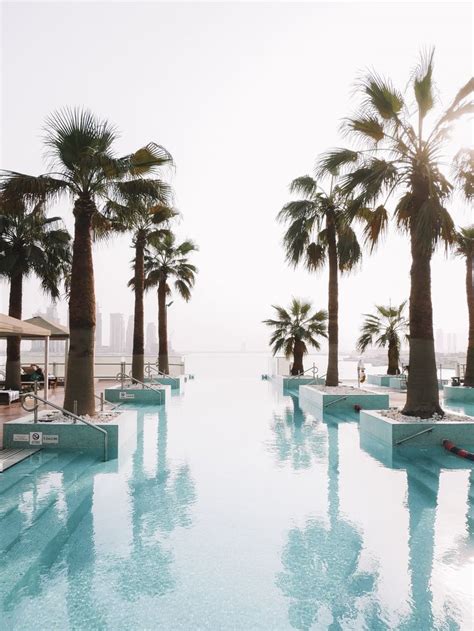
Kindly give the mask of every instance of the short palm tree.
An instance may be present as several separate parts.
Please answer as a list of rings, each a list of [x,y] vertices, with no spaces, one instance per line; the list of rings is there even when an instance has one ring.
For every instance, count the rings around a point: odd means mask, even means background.
[[[319,271],[327,262],[329,267],[328,306],[328,340],[329,346],[326,385],[337,386],[339,382],[338,369],[338,273],[350,271],[361,259],[361,251],[356,235],[346,220],[348,199],[334,183],[333,177],[329,192],[324,191],[312,177],[304,176],[294,180],[290,186],[290,192],[302,195],[300,200],[290,202],[283,207],[278,216],[279,221],[289,224],[284,237],[284,244],[288,262],[295,266],[302,262],[309,271]]]
[[[303,356],[308,353],[308,347],[312,347],[317,350],[321,349],[318,337],[327,337],[327,325],[328,313],[323,309],[311,314],[312,304],[309,302],[293,298],[289,310],[279,306],[273,305],[277,315],[278,319],[267,319],[262,322],[268,326],[275,329],[270,338],[270,344],[274,355],[282,351],[287,359],[293,357],[291,371],[292,375],[304,374]]]
[[[37,177],[9,171],[2,174],[0,190],[10,196],[20,191],[29,200],[56,200],[66,194],[75,200],[73,211],[75,222],[69,301],[70,347],[67,371],[68,377],[66,385],[64,407],[72,412],[76,400],[78,414],[93,414],[95,410],[94,383],[95,291],[92,251],[92,234],[94,226],[104,228],[104,218],[97,208],[98,199],[112,197],[118,183],[131,180],[129,188],[141,192],[148,190],[149,185],[144,177],[154,172],[160,167],[171,164],[171,156],[162,146],[151,143],[128,155],[118,156],[114,150],[114,144],[118,136],[116,129],[107,121],[98,119],[91,111],[80,109],[67,109],[55,113],[47,119],[45,129],[45,143],[51,158],[50,172]]]
[[[146,181],[150,188],[154,185],[155,191],[150,190],[146,196],[128,192],[128,182],[124,183],[114,200],[108,200],[106,207],[106,216],[113,228],[120,232],[131,232],[134,251],[135,255],[133,261],[134,276],[131,284],[134,294],[134,313],[132,357],[132,376],[143,383],[144,379],[144,286],[145,282],[144,259],[147,247],[167,234],[170,220],[179,214],[169,206],[171,199],[171,192],[168,186],[160,180]]]
[[[398,227],[409,235],[411,247],[411,287],[409,308],[410,370],[404,414],[428,418],[434,413],[444,413],[440,407],[434,345],[431,291],[431,257],[438,243],[452,244],[455,234],[453,222],[445,206],[454,187],[441,171],[450,129],[457,120],[472,111],[472,104],[467,100],[474,87],[474,79],[470,80],[457,94],[449,107],[437,117],[433,118],[436,95],[433,79],[433,52],[422,57],[419,65],[411,75],[410,85],[416,104],[415,112],[411,111],[402,94],[390,82],[373,73],[369,74],[360,81],[361,109],[355,117],[347,119],[343,125],[346,133],[357,140],[357,149],[337,149],[327,152],[320,161],[319,173],[328,173],[338,169],[345,174],[341,183],[343,191],[354,196],[349,215],[368,213],[369,222],[367,236],[373,243],[386,227],[388,216],[385,206],[386,200],[393,194],[398,193],[395,217]],[[434,122],[428,129],[428,115]]]
[[[464,386],[474,387],[474,284],[474,276],[473,272],[474,260],[474,226],[470,226],[465,228],[461,228],[456,234],[455,253],[459,256],[464,258],[466,263],[466,290],[468,310],[469,324],[468,346],[464,382]]]
[[[365,319],[361,328],[361,334],[357,342],[357,349],[363,354],[368,346],[373,345],[384,348],[388,346],[388,364],[387,375],[396,375],[400,373],[399,365],[400,363],[400,351],[402,339],[406,334],[408,323],[404,315],[406,305],[406,301],[395,307],[379,305],[375,305],[375,314],[365,314]]]
[[[169,374],[168,341],[167,298],[172,292],[172,286],[185,301],[189,301],[191,297],[191,291],[194,286],[197,270],[196,266],[190,263],[188,258],[189,254],[198,250],[194,242],[189,239],[177,244],[175,235],[170,232],[152,244],[145,256],[145,289],[157,288],[158,304],[158,329],[159,347],[158,356],[159,370],[165,374]]]
[[[32,204],[21,197],[6,199],[4,195],[0,201],[0,276],[6,278],[10,284],[9,305],[9,315],[22,320],[23,281],[32,274],[40,280],[42,289],[54,299],[59,297],[62,282],[69,272],[71,257],[69,233],[62,227],[60,217],[46,217],[43,204]],[[7,341],[6,380],[7,387],[17,390],[21,390],[20,361],[20,349],[21,337],[9,337]]]

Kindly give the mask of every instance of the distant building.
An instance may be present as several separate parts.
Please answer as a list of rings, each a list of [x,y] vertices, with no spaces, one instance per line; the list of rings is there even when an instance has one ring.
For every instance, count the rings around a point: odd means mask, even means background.
[[[145,353],[149,355],[157,355],[158,351],[157,334],[157,328],[155,323],[148,323],[146,328],[145,345]]]
[[[134,320],[133,315],[129,316],[127,325],[126,334],[125,349],[127,353],[131,353],[132,352],[133,344],[133,338]]]
[[[110,327],[109,344],[110,352],[115,353],[123,353],[125,349],[125,338],[124,315],[121,313],[110,313]]]
[[[439,353],[444,353],[445,350],[444,345],[444,331],[441,329],[437,329],[436,332],[435,339],[435,343],[436,351]]]
[[[447,336],[447,353],[449,354],[453,354],[457,352],[457,345],[456,334],[454,333],[448,333]]]
[[[56,305],[52,304],[47,308],[45,313],[38,311],[32,315],[42,317],[55,324],[61,324],[59,318]],[[54,340],[50,340],[49,345],[49,353],[55,354],[64,353],[64,341]],[[44,340],[33,340],[31,346],[31,351],[43,353],[44,351]]]
[[[95,343],[96,349],[101,349],[103,346],[103,333],[102,318],[102,314],[100,310],[100,306],[97,302],[96,309],[96,320],[95,339]]]

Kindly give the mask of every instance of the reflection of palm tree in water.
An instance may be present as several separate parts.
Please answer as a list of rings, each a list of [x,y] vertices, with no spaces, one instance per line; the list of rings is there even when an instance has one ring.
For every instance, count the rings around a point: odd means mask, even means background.
[[[277,456],[279,463],[290,463],[293,469],[297,470],[308,468],[313,464],[313,460],[322,461],[325,455],[325,444],[322,433],[318,431],[319,427],[306,423],[306,417],[299,404],[298,396],[290,395],[291,405],[285,408],[283,415],[275,413],[272,428],[274,436],[269,445],[269,450]]]
[[[277,583],[284,595],[291,599],[289,610],[290,624],[297,629],[306,630],[311,628],[340,629],[343,623],[354,623],[357,617],[359,621],[364,604],[362,597],[374,589],[374,576],[358,570],[359,560],[362,547],[362,539],[358,531],[348,522],[341,518],[339,508],[339,473],[338,428],[337,424],[328,424],[328,479],[329,529],[316,520],[309,520],[304,528],[295,528],[290,531],[282,557],[284,571],[277,576]],[[376,607],[370,603],[370,611],[365,612],[365,628],[384,628],[376,618]]]
[[[163,546],[163,536],[171,533],[176,526],[187,527],[191,525],[189,510],[195,499],[194,485],[187,465],[181,465],[174,471],[169,468],[167,460],[167,420],[165,408],[159,407],[158,419],[144,419],[145,415],[143,411],[138,411],[137,448],[133,458],[133,474],[130,480],[130,493],[132,500],[133,547],[130,559],[125,560],[121,571],[120,585],[121,591],[125,598],[132,600],[138,598],[142,595],[159,596],[174,588],[175,581],[171,569],[173,558],[172,553]],[[144,423],[158,422],[157,464],[155,477],[146,477],[143,467],[145,449],[151,449],[155,446],[144,444]]]
[[[445,620],[438,624],[433,615],[432,607],[433,597],[431,589],[431,579],[434,556],[435,525],[440,477],[440,466],[431,461],[423,462],[419,460],[415,462],[400,458],[399,465],[406,469],[407,477],[407,504],[409,512],[409,535],[408,540],[411,583],[411,616],[398,628],[407,630],[428,631],[439,628],[458,629],[459,625],[455,620],[451,612],[445,609]]]

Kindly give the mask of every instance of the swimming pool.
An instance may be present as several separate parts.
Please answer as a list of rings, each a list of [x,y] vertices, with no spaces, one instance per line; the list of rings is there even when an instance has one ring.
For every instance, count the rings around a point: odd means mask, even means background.
[[[334,417],[319,422],[308,409],[301,409],[296,396],[278,393],[272,384],[251,376],[205,377],[196,373],[196,380],[188,383],[184,396],[174,397],[166,408],[140,407],[136,415],[137,434],[116,462],[102,463],[82,454],[42,452],[0,475],[0,616],[2,629],[145,629],[182,630],[401,629],[472,629],[474,516],[467,496],[474,500],[474,474],[471,466],[440,449],[397,460],[391,469],[360,445],[357,421]]]

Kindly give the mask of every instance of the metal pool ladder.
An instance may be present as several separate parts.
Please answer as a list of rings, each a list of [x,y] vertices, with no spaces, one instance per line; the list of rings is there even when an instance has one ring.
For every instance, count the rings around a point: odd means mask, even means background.
[[[24,405],[25,399],[32,398],[59,411],[64,415],[73,418],[75,422],[79,421],[99,432],[103,435],[104,445],[103,449],[104,459],[103,457],[104,462],[108,461],[108,435],[107,431],[77,415],[68,411],[57,405],[40,397],[35,393],[28,393],[20,395],[22,399],[21,404],[24,409],[29,412],[33,412],[34,418],[33,417],[34,423],[38,423],[38,402],[32,408],[28,408]]]

